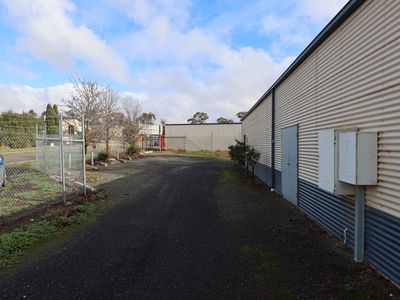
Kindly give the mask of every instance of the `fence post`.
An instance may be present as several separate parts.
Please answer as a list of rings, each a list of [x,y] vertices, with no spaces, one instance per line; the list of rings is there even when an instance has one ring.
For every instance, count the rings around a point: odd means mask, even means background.
[[[65,181],[64,162],[65,164],[64,157],[64,148],[63,129],[63,118],[61,113],[60,116],[60,120],[59,124],[60,124],[59,128],[60,136],[60,152],[61,170],[62,187],[63,197],[63,201],[65,204],[66,200]]]
[[[211,148],[210,146],[212,152],[213,150],[213,132],[211,132]]]
[[[91,153],[91,166],[94,166],[94,152],[92,148]]]
[[[35,130],[35,154],[36,160],[35,162],[36,170],[39,171],[38,160],[38,144],[39,146],[38,139],[38,126],[36,123]]]
[[[48,168],[47,163],[48,159],[47,146],[47,125],[45,121],[44,127],[45,125],[44,135],[45,151],[45,170],[46,174],[50,175],[48,173]]]
[[[83,194],[86,195],[86,161],[85,142],[85,119],[83,114],[82,119],[82,150],[83,158],[82,156],[83,170]]]
[[[69,161],[69,168],[71,171],[72,167],[72,160],[71,147],[72,141],[70,133],[69,136],[69,153],[68,157]]]

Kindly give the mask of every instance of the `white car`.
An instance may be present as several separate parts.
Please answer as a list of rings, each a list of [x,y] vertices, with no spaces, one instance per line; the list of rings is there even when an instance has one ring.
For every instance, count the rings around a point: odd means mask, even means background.
[[[2,187],[6,185],[6,176],[5,161],[4,157],[0,154],[0,187]]]

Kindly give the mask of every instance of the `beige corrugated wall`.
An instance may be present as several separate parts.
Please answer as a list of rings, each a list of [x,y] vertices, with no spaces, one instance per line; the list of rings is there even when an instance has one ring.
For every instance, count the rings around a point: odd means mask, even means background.
[[[213,151],[220,150],[227,151],[229,146],[235,143],[235,139],[241,139],[241,124],[237,123],[233,124],[205,124],[201,125],[181,124],[166,124],[165,129],[166,147],[169,149],[183,149],[196,151],[199,150],[206,150]]]
[[[272,109],[271,95],[269,97],[259,104],[257,108],[243,121],[242,128],[243,134],[246,134],[247,144],[254,147],[261,154],[258,162],[264,165],[271,166],[271,119]]]
[[[299,124],[299,178],[317,184],[318,182],[318,145],[317,134],[318,130],[330,128],[358,128],[362,131],[379,132],[379,153],[378,186],[367,187],[367,205],[400,218],[400,1],[392,0],[368,1],[343,24],[276,89],[276,168],[281,170],[281,128]]]

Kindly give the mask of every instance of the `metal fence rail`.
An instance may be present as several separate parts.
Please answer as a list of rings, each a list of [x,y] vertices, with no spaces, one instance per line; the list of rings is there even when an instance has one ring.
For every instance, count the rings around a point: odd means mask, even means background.
[[[86,177],[83,132],[76,135],[71,135],[60,126],[58,134],[48,134],[46,128],[31,127],[20,129],[16,128],[0,127],[0,153],[4,158],[5,163],[2,171],[6,174],[5,186],[0,187],[0,219],[36,208],[53,202],[64,201],[69,194],[77,192],[86,193]],[[58,124],[64,124],[61,116]]]

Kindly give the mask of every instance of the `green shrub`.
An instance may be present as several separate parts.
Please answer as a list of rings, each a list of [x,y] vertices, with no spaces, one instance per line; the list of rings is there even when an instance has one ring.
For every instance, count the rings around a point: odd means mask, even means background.
[[[133,145],[132,145],[128,147],[126,152],[128,156],[129,155],[133,155],[136,154],[140,152],[140,150],[137,146]]]
[[[105,162],[104,161],[108,160],[109,156],[109,153],[105,151],[102,151],[98,153],[97,156],[97,160],[101,161]]]
[[[252,167],[254,167],[254,166],[259,159],[260,157],[260,153],[256,151],[253,147],[249,147],[246,152],[245,155],[246,162]]]
[[[228,147],[229,149],[229,154],[233,162],[238,166],[244,166],[246,161],[246,151],[247,153],[249,147],[243,142],[236,140],[236,144]]]

